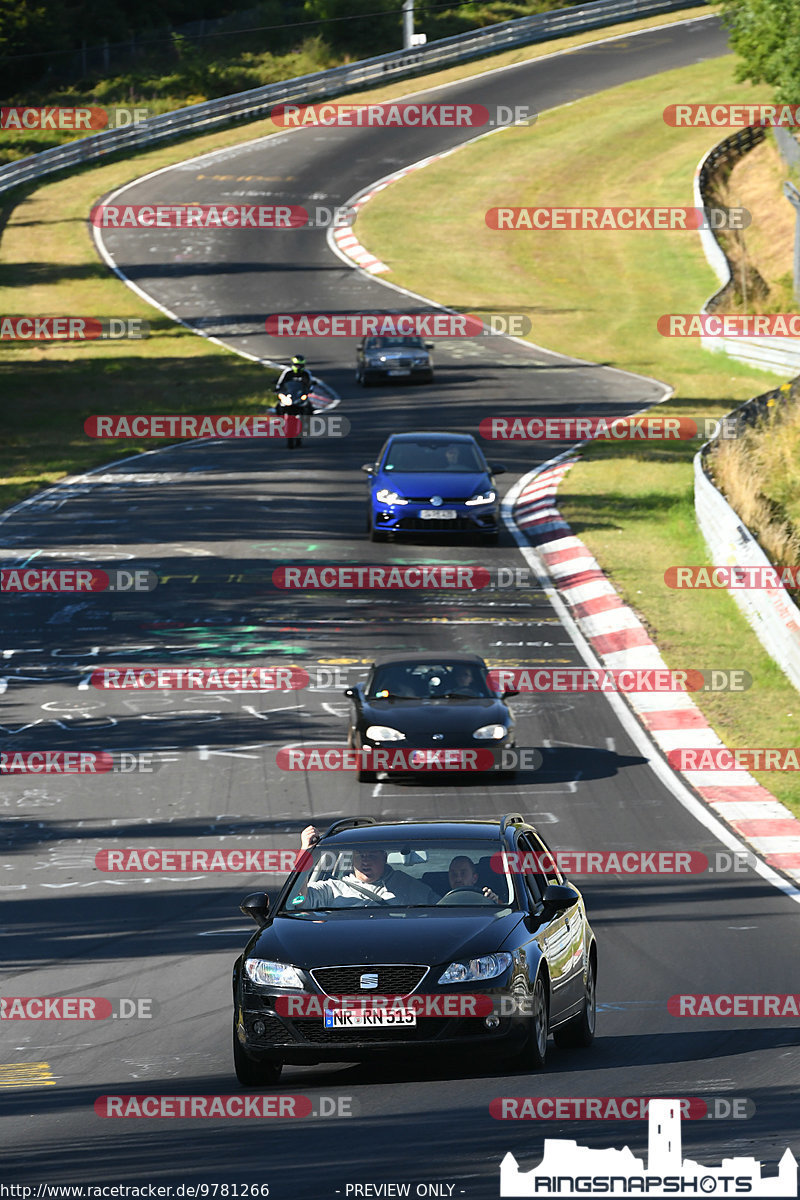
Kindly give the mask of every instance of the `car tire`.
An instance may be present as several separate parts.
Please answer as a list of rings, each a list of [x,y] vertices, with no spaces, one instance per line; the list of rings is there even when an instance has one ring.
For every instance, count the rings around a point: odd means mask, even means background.
[[[237,1036],[237,1026],[236,1015],[234,1015],[233,1036],[233,1047],[234,1067],[237,1079],[241,1086],[246,1088],[259,1087],[267,1087],[277,1083],[282,1071],[283,1062],[258,1062],[249,1057],[241,1045]]]
[[[499,531],[494,531],[493,533],[481,534],[480,537],[482,544],[487,545],[497,545],[499,538]]]
[[[549,1019],[544,980],[541,973],[537,977],[531,994],[532,1010],[528,1035],[521,1054],[521,1063],[526,1069],[539,1070],[545,1066],[549,1028]]]
[[[590,955],[586,976],[584,1002],[581,1012],[553,1032],[554,1041],[560,1047],[589,1047],[594,1040],[596,1019],[596,970],[594,958]]]
[[[377,530],[370,521],[369,532],[370,540],[375,543],[384,542],[387,540],[387,534],[383,531]]]

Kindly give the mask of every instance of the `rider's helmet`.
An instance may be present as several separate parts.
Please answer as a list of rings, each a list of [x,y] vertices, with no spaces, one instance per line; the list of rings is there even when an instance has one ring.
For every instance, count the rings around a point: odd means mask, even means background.
[[[291,361],[292,368],[294,373],[297,374],[306,367],[306,358],[302,355],[294,355]]]

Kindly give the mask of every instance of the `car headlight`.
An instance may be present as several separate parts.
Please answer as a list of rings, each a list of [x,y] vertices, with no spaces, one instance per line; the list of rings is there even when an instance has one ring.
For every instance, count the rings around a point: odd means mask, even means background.
[[[451,963],[439,979],[439,984],[447,984],[486,980],[502,975],[512,964],[512,955],[505,952],[500,952],[462,962]]]
[[[496,500],[497,493],[492,488],[482,493],[476,495],[465,501],[467,506],[492,503]]]
[[[366,729],[366,737],[375,741],[387,741],[391,742],[405,740],[405,734],[392,727],[372,725]]]
[[[402,505],[407,504],[408,500],[402,497],[397,493],[386,488],[383,488],[376,492],[376,500],[382,503],[393,505],[397,504]]]
[[[490,724],[481,727],[474,731],[473,737],[480,740],[500,740],[506,736],[508,731],[505,726],[498,724]]]
[[[245,962],[245,969],[250,979],[255,983],[263,986],[287,988],[304,988],[305,984],[298,972],[293,966],[283,963],[255,958],[247,958]]]

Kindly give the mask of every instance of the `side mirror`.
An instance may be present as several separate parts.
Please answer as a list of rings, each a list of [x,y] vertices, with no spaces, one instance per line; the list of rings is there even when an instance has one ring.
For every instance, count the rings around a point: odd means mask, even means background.
[[[375,472],[375,468],[374,464],[363,464],[360,469],[368,475],[373,475]]]
[[[579,902],[579,895],[575,889],[569,885],[549,884],[543,893],[543,902],[546,912],[555,915],[572,907]]]
[[[240,904],[240,910],[244,915],[248,916],[253,920],[262,928],[268,923],[268,915],[270,906],[269,899],[266,893],[262,892],[250,893]]]
[[[501,698],[505,699],[519,695],[520,693],[519,689],[508,689],[501,693]]]
[[[496,475],[506,474],[508,469],[505,464],[501,463],[490,463],[489,466],[492,473]]]

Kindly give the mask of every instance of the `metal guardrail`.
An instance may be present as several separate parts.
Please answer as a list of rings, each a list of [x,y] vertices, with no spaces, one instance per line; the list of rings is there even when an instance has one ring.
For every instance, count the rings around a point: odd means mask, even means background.
[[[729,338],[701,335],[701,346],[711,352],[722,353],[749,366],[787,377],[800,372],[800,347],[791,339],[776,337]],[[740,157],[764,140],[766,132],[763,126],[749,126],[727,137],[704,156],[696,168],[694,180],[694,202],[697,207],[713,207],[713,200],[707,193],[714,174],[721,165],[729,163]],[[713,310],[726,290],[731,286],[733,278],[731,263],[711,228],[699,229],[704,255],[718,276],[721,286],[704,304],[701,312],[705,314]]]
[[[194,105],[149,119],[133,127],[107,131],[46,150],[0,168],[0,194],[43,176],[99,159],[122,150],[136,151],[159,141],[210,131],[237,121],[253,120],[267,115],[274,105],[287,102],[306,102],[329,98],[356,89],[418,74],[512,48],[603,26],[695,6],[698,0],[593,0],[586,4],[525,17],[446,38],[409,50],[401,50]]]

